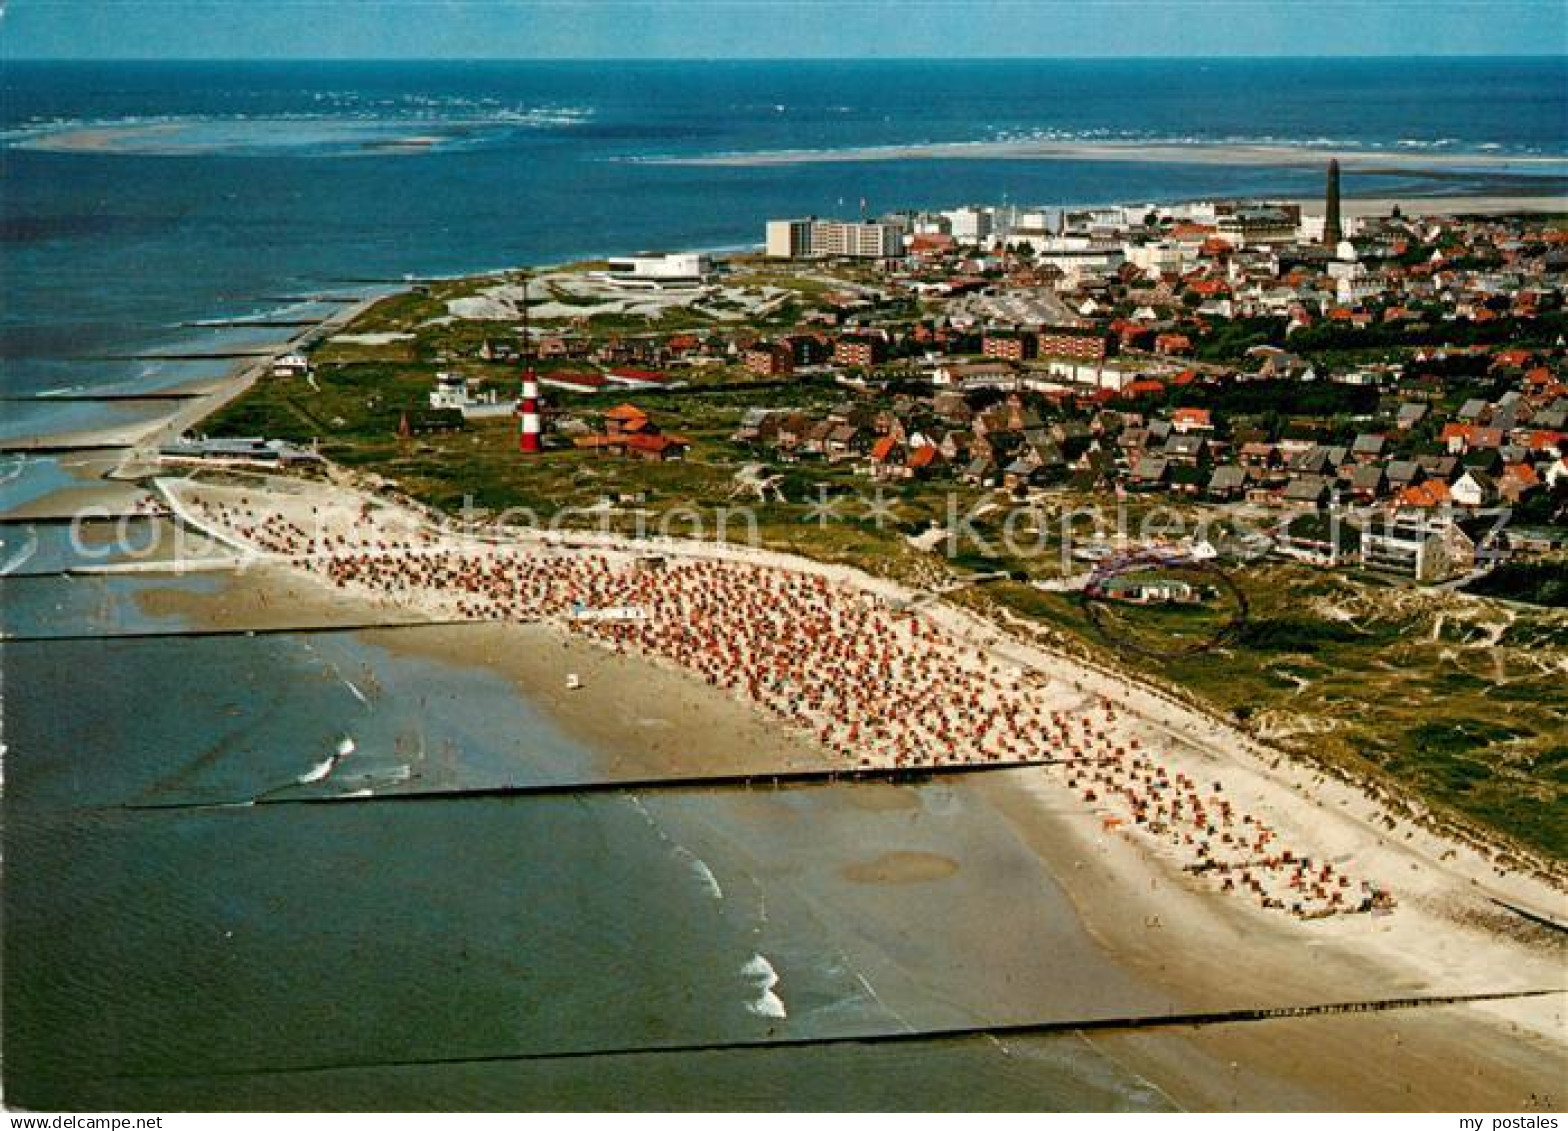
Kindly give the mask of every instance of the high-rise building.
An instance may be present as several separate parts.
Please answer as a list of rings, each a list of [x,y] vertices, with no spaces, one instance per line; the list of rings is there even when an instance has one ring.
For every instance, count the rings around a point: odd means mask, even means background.
[[[768,220],[766,227],[766,255],[771,258],[802,258],[810,254],[813,223],[811,219]]]
[[[1331,159],[1328,163],[1325,199],[1325,216],[1323,236],[1323,245],[1329,248],[1337,248],[1343,238],[1340,197],[1340,168],[1337,159]]]
[[[876,222],[852,222],[813,219],[801,220],[769,220],[766,229],[766,255],[771,258],[893,258],[903,253],[901,228],[896,224]]]

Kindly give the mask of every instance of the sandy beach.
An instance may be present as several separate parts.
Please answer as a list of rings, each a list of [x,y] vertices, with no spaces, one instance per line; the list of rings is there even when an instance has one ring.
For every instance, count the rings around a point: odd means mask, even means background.
[[[1183,867],[1181,854],[1116,819],[1103,803],[1087,803],[1060,768],[1012,771],[976,785],[1071,899],[1084,928],[1117,966],[1185,1011],[1383,999],[1387,997],[1568,989],[1561,936],[1499,908],[1497,898],[1551,917],[1561,914],[1562,891],[1535,876],[1499,869],[1487,853],[1389,815],[1356,787],[1322,778],[1164,696],[1046,651],[937,601],[919,613],[982,652],[1034,667],[1045,677],[1049,701],[1088,712],[1112,702],[1120,738],[1139,738],[1170,770],[1201,780],[1224,777],[1226,794],[1302,850],[1380,879],[1398,900],[1392,914],[1299,919],[1224,895]],[[1568,1063],[1563,995],[1513,1001],[1337,1018],[1314,1018],[1143,1034],[1101,1034],[1092,1038],[1187,1107],[1518,1108],[1540,1103]],[[443,662],[502,671],[560,724],[604,751],[606,775],[833,763],[834,755],[800,734],[789,735],[750,706],[663,661],[615,653],[545,624],[481,624],[409,634],[397,644]],[[323,587],[315,573],[289,569],[280,558],[225,589],[224,599],[180,597],[180,611],[248,624],[261,612],[252,593],[270,591],[270,614],[305,619],[364,607],[433,617],[451,614],[450,599],[412,589],[394,596]],[[363,515],[366,503],[320,483],[216,488],[168,480],[162,486],[186,519],[237,491],[291,514]],[[943,854],[883,853],[845,863],[839,871],[847,885],[885,889],[940,882],[966,864]],[[842,569],[752,549],[667,541],[658,552],[818,575],[886,596],[911,596],[886,582]],[[422,529],[420,517],[377,498],[371,506],[403,531]],[[575,535],[568,553],[649,548]],[[1442,1070],[1461,1048],[1481,1066],[1465,1075]],[[551,554],[564,548],[521,534],[505,541]],[[236,531],[213,528],[213,539],[245,544]],[[579,671],[584,688],[566,691],[566,671]],[[458,537],[426,529],[434,540]]]

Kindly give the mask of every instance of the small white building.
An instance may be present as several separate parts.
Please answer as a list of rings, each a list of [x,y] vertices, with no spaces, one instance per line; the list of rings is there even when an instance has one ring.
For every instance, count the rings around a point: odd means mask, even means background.
[[[433,410],[451,409],[459,411],[465,420],[501,417],[510,415],[515,411],[516,403],[513,399],[500,397],[495,392],[477,395],[472,391],[469,380],[460,374],[443,371],[437,374],[435,388],[428,395],[428,403]]]
[[[1026,388],[1046,391],[1058,382],[1120,392],[1140,376],[1138,371],[1123,367],[1113,362],[1081,362],[1064,359],[1051,359],[1047,365],[1046,373],[1051,380],[1041,381],[1026,379],[1024,383]]]
[[[713,264],[710,256],[702,253],[684,252],[677,253],[648,252],[635,255],[609,258],[607,270],[597,276],[617,286],[644,289],[693,288],[703,285],[713,275]]]
[[[274,377],[285,378],[300,378],[308,376],[311,370],[310,363],[304,355],[298,352],[289,352],[275,358],[272,363],[271,372]]]

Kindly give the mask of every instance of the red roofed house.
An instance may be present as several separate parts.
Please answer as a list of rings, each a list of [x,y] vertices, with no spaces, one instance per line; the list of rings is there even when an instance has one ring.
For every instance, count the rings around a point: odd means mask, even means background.
[[[1145,396],[1157,396],[1165,393],[1165,387],[1163,383],[1154,379],[1140,379],[1130,383],[1121,390],[1121,396],[1130,399]]]
[[[880,437],[871,448],[870,455],[873,476],[879,478],[898,478],[908,474],[903,466],[904,447],[895,435],[890,434]]]
[[[1155,352],[1169,355],[1190,353],[1192,349],[1192,343],[1186,335],[1175,333],[1164,333],[1157,335],[1155,341]]]
[[[941,458],[939,449],[934,445],[927,444],[916,448],[909,455],[905,465],[908,472],[912,475],[919,475],[930,471],[938,465]]]
[[[912,236],[910,248],[911,253],[918,256],[938,256],[953,252],[956,248],[956,242],[951,235],[944,233],[923,233]]]
[[[1496,483],[1499,495],[1509,503],[1515,503],[1541,486],[1541,480],[1534,467],[1529,464],[1520,462],[1506,465]]]
[[[1174,410],[1171,417],[1173,431],[1184,434],[1196,431],[1212,431],[1214,427],[1209,408],[1182,407]]]
[[[624,436],[649,431],[657,431],[650,418],[644,411],[628,403],[624,403],[607,410],[604,414],[606,434],[610,436]]]
[[[1420,509],[1433,509],[1449,504],[1452,500],[1448,484],[1440,479],[1429,479],[1419,484],[1407,487],[1400,491],[1396,499],[1396,505],[1401,508]]]
[[[631,404],[620,404],[604,412],[605,432],[575,438],[574,443],[577,447],[595,449],[659,462],[681,458],[689,447],[689,440],[673,434],[664,434],[644,411]]]
[[[1450,453],[1457,454],[1463,452],[1469,445],[1477,426],[1456,422],[1446,423],[1439,437]]]
[[[1148,327],[1138,322],[1127,319],[1116,319],[1110,325],[1110,330],[1117,338],[1122,347],[1134,349],[1144,348],[1152,342],[1155,333]]]
[[[1175,241],[1185,243],[1200,244],[1217,232],[1216,226],[1187,222],[1177,223],[1170,231],[1169,237]]]
[[[660,462],[682,458],[689,446],[688,442],[683,438],[672,434],[638,434],[627,437],[625,443],[625,453],[634,457]]]

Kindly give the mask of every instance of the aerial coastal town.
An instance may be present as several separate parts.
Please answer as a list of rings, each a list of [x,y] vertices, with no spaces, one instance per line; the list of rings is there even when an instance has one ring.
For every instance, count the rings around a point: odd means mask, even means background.
[[[1330,163],[1322,202],[1217,201],[1077,210],[971,206],[858,220],[770,219],[760,253],[646,253],[523,273],[416,281],[274,361],[245,393],[160,455],[175,466],[347,468],[358,485],[480,524],[539,524],[625,536],[738,540],[896,579],[1048,645],[1135,676],[1389,799],[1396,808],[1492,846],[1502,867],[1528,856],[1550,872],[1564,832],[1554,813],[1563,757],[1550,707],[1561,652],[1568,426],[1568,229],[1551,216],[1445,215],[1390,203],[1343,214],[1337,164]],[[831,713],[830,745],[869,748],[863,718]],[[925,763],[937,754],[903,734],[886,753],[897,765]]]
[[[1365,12],[1345,12],[1347,58],[661,59],[302,60],[136,60],[6,66],[2,261],[24,280],[0,323],[0,652],[4,697],[4,1104],[36,1110],[684,1110],[1495,1111],[1490,1131],[1556,1128],[1568,1059],[1568,184],[1568,60],[1481,56],[1468,18],[1454,56],[1365,56]],[[1126,3],[1051,5],[1050,21],[1140,25]],[[961,22],[1026,27],[1017,5],[961,4]],[[1149,5],[1206,30],[1212,4]],[[1270,4],[1226,13],[1284,31]]]
[[[1323,215],[1291,205],[1216,202],[1071,211],[973,207],[852,222],[813,219],[768,221],[764,258],[655,253],[609,260],[605,270],[488,287],[450,302],[446,319],[489,327],[476,345],[435,341],[441,363],[425,405],[410,403],[398,426],[409,433],[516,415],[518,408],[515,369],[526,357],[550,399],[540,419],[551,443],[664,462],[686,454],[678,400],[659,414],[598,399],[771,383],[814,391],[830,381],[843,394],[824,407],[750,408],[734,436],[777,464],[846,464],[882,483],[945,478],[1023,496],[1057,485],[1305,511],[1347,510],[1342,539],[1330,547],[1312,522],[1279,526],[1279,549],[1331,565],[1345,559],[1423,581],[1447,581],[1503,559],[1525,559],[1559,547],[1568,417],[1564,293],[1568,232],[1548,219],[1384,216],[1342,221],[1334,166]],[[328,341],[328,359],[367,345],[398,346],[418,335],[350,331]],[[275,377],[305,379],[311,362],[296,352],[275,361]]]

